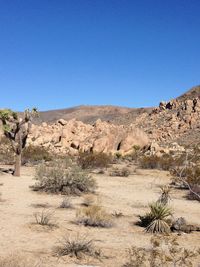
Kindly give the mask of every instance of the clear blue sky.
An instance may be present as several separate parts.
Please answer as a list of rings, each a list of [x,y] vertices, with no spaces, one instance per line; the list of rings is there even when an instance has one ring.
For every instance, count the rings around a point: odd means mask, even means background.
[[[168,100],[181,94],[193,86],[200,84],[200,0],[62,0],[0,0],[0,107],[9,107],[16,110],[22,110],[27,107],[37,106],[40,110],[44,110],[68,107],[83,104],[109,104],[133,107],[152,106],[157,105],[160,100]]]

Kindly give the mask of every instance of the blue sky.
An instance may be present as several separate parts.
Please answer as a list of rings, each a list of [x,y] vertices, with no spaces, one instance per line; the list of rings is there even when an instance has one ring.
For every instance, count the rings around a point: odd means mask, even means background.
[[[83,104],[104,105],[108,104],[133,107],[155,106],[162,100],[168,100],[180,95],[193,86],[200,84],[200,0],[59,0],[16,0],[12,1],[0,0],[0,107],[9,107],[16,110],[22,110],[28,107],[36,106],[41,110],[64,108]]]

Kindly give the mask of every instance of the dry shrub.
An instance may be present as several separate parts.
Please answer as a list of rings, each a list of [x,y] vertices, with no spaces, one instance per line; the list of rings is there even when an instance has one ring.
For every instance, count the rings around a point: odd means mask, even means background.
[[[92,195],[85,195],[83,200],[82,205],[88,207],[94,204],[96,201],[95,197]]]
[[[140,167],[144,169],[156,169],[165,170],[169,170],[176,164],[176,160],[172,155],[168,154],[164,154],[160,157],[156,155],[153,155],[140,157],[139,162]]]
[[[189,191],[188,195],[187,196],[188,199],[192,200],[196,200],[200,201],[200,198],[197,196],[200,196],[200,185],[191,185],[191,190],[193,191]]]
[[[129,249],[127,255],[129,259],[128,262],[123,265],[123,267],[147,267],[145,266],[154,267],[158,267],[162,266],[169,267],[173,266],[176,267],[183,267],[194,266],[193,263],[194,259],[198,257],[200,251],[199,249],[195,250],[189,250],[181,247],[177,241],[177,237],[163,236],[156,236],[151,239],[151,244],[149,249],[142,248],[138,248],[134,246]]]
[[[49,161],[53,159],[53,157],[50,152],[49,152],[47,148],[40,146],[36,146],[30,145],[24,149],[22,155],[22,164],[26,164],[29,163],[33,164],[37,164],[43,161]]]
[[[122,160],[127,160],[133,162],[131,161],[135,161],[137,162],[140,157],[143,153],[143,150],[140,146],[134,145],[133,148],[132,152],[131,152],[127,154],[122,157],[124,159]]]
[[[63,199],[59,207],[60,208],[64,209],[68,209],[73,208],[72,201],[71,203],[71,198],[67,197],[63,198]]]
[[[50,166],[43,164],[39,165],[36,169],[36,174],[35,179],[37,180],[36,184],[32,188],[36,191],[43,191],[51,193],[60,193],[68,195],[70,194],[79,195],[82,193],[94,192],[96,187],[96,183],[94,179],[87,172],[83,170],[79,167],[75,165],[72,165],[68,167],[62,161],[58,160],[53,162]]]
[[[8,165],[12,165],[14,162],[14,153],[12,148],[11,145],[10,141],[4,136],[2,138],[1,136],[0,143],[0,152],[1,150],[0,157],[0,163],[3,164]]]
[[[93,205],[91,206],[82,208],[77,211],[77,216],[76,214],[77,220],[75,221],[79,224],[83,224],[84,226],[101,227],[108,228],[112,226],[113,224],[111,215],[108,214],[101,206],[97,205]]]
[[[87,152],[80,152],[77,161],[79,166],[83,169],[89,169],[100,168],[104,168],[108,167],[108,166],[112,161],[112,156],[110,155],[108,155],[102,152],[101,153],[93,152],[95,153]]]
[[[115,168],[114,167],[110,173],[108,174],[111,176],[128,177],[130,174],[130,170],[126,167],[124,167],[120,169],[116,167]]]
[[[69,236],[64,236],[60,242],[60,244],[55,250],[56,255],[60,257],[62,256],[66,256],[75,257],[79,259],[81,259],[84,255],[89,256],[97,258],[100,257],[101,253],[99,249],[98,252],[95,248],[94,242],[92,239],[88,239],[86,236],[82,236],[78,234],[77,235],[77,236],[72,238]]]

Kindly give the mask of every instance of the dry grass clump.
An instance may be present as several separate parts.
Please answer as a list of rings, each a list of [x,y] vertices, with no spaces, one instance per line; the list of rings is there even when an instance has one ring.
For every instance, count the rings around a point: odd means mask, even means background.
[[[108,155],[102,152],[99,153],[95,152],[94,153],[90,152],[80,152],[77,161],[78,165],[83,169],[89,169],[100,168],[104,168],[108,167],[109,164],[112,163],[112,156],[110,155]]]
[[[126,167],[124,167],[120,169],[116,167],[115,168],[114,167],[110,173],[108,174],[111,176],[128,177],[130,174],[130,170]]]
[[[24,149],[22,155],[22,164],[28,164],[26,163],[36,164],[40,163],[42,161],[49,161],[53,159],[53,157],[50,152],[49,152],[47,148],[40,146],[36,146],[30,145]]]
[[[144,227],[146,227],[146,231],[152,233],[168,233],[172,230],[170,230],[171,222],[170,218],[172,215],[172,211],[170,207],[159,202],[155,202],[151,204],[150,205],[150,212],[143,216],[139,216],[140,220],[140,222],[139,224]]]
[[[32,186],[33,190],[38,191],[44,191],[50,193],[60,193],[68,195],[72,194],[76,195],[80,195],[82,193],[94,192],[96,187],[96,183],[94,179],[87,172],[83,170],[79,167],[73,164],[67,168],[66,167],[64,162],[58,160],[53,162],[50,166],[45,164],[39,165],[36,169],[36,174],[35,179],[37,180],[36,185]]]
[[[128,261],[122,267],[147,267],[145,266],[154,267],[158,267],[162,266],[169,267],[173,266],[176,267],[184,267],[193,266],[193,260],[199,256],[200,249],[194,250],[190,250],[180,247],[176,237],[164,236],[157,236],[152,238],[150,248],[147,249],[143,248],[131,247],[128,251]]]
[[[62,202],[60,204],[59,208],[66,209],[74,208],[73,207],[73,205],[70,198],[68,197],[64,197],[66,198],[63,198]]]
[[[97,205],[92,205],[88,207],[80,208],[77,212],[76,218],[77,216],[76,222],[85,226],[100,227],[108,228],[113,226],[112,218],[101,206]]]
[[[82,205],[88,207],[94,204],[97,200],[93,195],[85,195],[83,199]]]
[[[54,217],[54,211],[50,210],[45,210],[45,209],[40,212],[36,212],[34,213],[35,223],[43,226],[50,226],[48,227],[56,226],[56,225]]]
[[[56,255],[60,257],[62,256],[66,256],[75,257],[79,259],[80,259],[84,256],[89,256],[97,258],[100,257],[101,252],[96,250],[94,245],[94,241],[84,236],[77,235],[77,236],[72,238],[68,236],[64,236],[60,242],[60,244],[55,250]]]

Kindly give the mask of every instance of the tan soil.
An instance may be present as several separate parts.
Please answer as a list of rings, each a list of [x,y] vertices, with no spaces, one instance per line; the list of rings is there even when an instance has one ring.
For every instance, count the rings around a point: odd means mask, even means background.
[[[24,257],[31,257],[40,259],[44,266],[72,267],[76,264],[89,264],[93,266],[116,267],[121,267],[127,258],[126,249],[134,245],[140,247],[148,247],[151,235],[144,233],[144,229],[136,225],[139,214],[143,214],[148,210],[147,206],[149,202],[157,199],[159,195],[159,185],[169,183],[170,178],[166,172],[145,170],[139,170],[134,174],[127,178],[123,177],[110,177],[102,174],[94,175],[99,186],[97,193],[102,204],[110,214],[117,210],[123,213],[123,217],[114,219],[115,225],[109,229],[93,228],[89,227],[79,226],[74,223],[77,208],[79,208],[83,200],[83,197],[73,197],[72,200],[75,209],[57,209],[63,197],[60,195],[50,195],[31,191],[29,186],[35,183],[33,179],[34,175],[34,168],[22,167],[22,177],[16,178],[9,174],[0,174],[0,184],[3,183],[0,189],[3,201],[0,202],[0,210],[1,214],[0,227],[1,234],[0,243],[0,255],[20,254]],[[101,248],[104,256],[101,261],[95,260],[91,258],[80,261],[67,257],[59,259],[52,255],[53,248],[58,244],[58,240],[61,239],[64,233],[74,237],[77,233],[84,234],[95,240],[96,247]],[[199,203],[195,201],[189,201],[184,198],[186,192],[174,190],[172,193],[172,198],[171,205],[175,212],[176,217],[183,216],[190,224],[199,224]],[[48,203],[54,211],[58,227],[53,229],[33,224],[34,220],[34,212],[41,211],[43,208],[36,208],[33,204],[43,204]],[[200,232],[196,232],[189,234],[183,234],[177,238],[179,242],[182,246],[192,249],[200,246]]]

